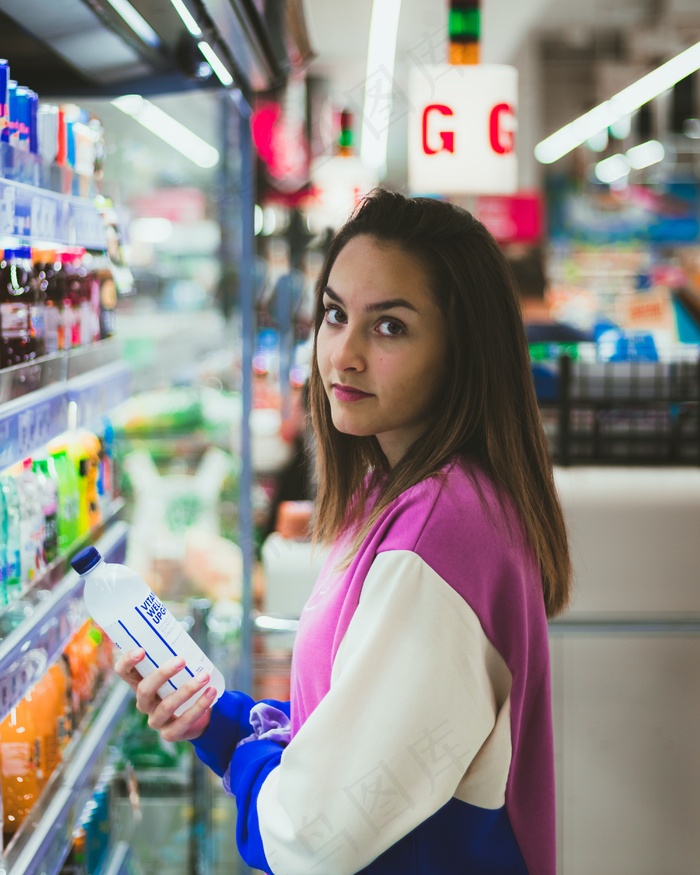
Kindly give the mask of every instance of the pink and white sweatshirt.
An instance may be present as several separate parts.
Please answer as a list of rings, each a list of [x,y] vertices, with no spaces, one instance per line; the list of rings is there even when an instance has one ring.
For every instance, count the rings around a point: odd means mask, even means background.
[[[500,503],[492,482],[476,469],[452,462],[445,471],[407,490],[382,513],[349,565],[338,567],[349,545],[340,542],[331,553],[303,611],[294,650],[291,684],[291,710],[283,703],[257,703],[240,693],[226,693],[218,702],[209,728],[195,743],[199,756],[220,774],[238,805],[237,835],[240,852],[250,865],[278,875],[467,875],[555,875],[554,775],[548,640],[540,572],[517,515],[507,498]]]

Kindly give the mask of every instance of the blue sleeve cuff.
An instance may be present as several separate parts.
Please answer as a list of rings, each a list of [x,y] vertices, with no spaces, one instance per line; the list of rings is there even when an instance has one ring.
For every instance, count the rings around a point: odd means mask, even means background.
[[[240,855],[249,866],[267,872],[272,871],[267,861],[260,831],[257,806],[258,795],[266,779],[273,770],[279,766],[284,748],[276,742],[266,739],[261,739],[237,748],[233,756],[229,771],[224,779],[224,787],[230,794],[235,796],[237,809],[236,830],[237,845]]]
[[[251,735],[253,731],[250,721],[250,712],[255,703],[251,697],[239,691],[225,691],[212,707],[211,719],[206,729],[199,738],[195,739],[192,743],[199,758],[221,778],[226,772],[236,747],[241,740]],[[290,703],[273,700],[262,700],[278,708],[289,717],[290,713]]]
[[[227,769],[236,746],[240,740],[248,736],[253,731],[249,719],[250,711],[254,704],[254,700],[242,692],[234,691],[225,691],[211,708],[211,718],[208,726],[199,738],[195,739],[192,743],[199,758],[218,775],[222,778]]]

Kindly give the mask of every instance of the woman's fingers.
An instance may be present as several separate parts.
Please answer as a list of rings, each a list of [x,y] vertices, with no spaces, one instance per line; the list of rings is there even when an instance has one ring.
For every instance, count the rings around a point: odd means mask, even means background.
[[[198,738],[208,726],[211,716],[211,708],[216,695],[215,687],[208,687],[192,706],[179,717],[172,720],[159,730],[163,739],[168,742],[189,741]]]
[[[161,700],[157,691],[184,668],[185,660],[181,658],[173,659],[154,670],[144,678],[135,667],[145,658],[145,652],[141,647],[121,655],[115,665],[115,672],[129,684],[136,694],[136,706],[139,711],[149,716],[148,725],[159,731],[164,739],[171,742],[197,739],[208,725],[210,718],[210,709],[217,693],[214,687],[207,688],[192,706],[178,717],[174,716],[176,710],[210,682],[210,674],[203,673],[183,684]]]
[[[210,675],[205,672],[185,683],[178,689],[165,697],[150,714],[148,723],[151,728],[160,730],[173,718],[177,709],[186,702],[196,693],[204,688],[210,679]]]
[[[137,687],[143,678],[135,666],[145,658],[145,652],[141,647],[137,649],[121,654],[115,665],[115,670],[119,677],[128,683],[131,688],[135,691]]]

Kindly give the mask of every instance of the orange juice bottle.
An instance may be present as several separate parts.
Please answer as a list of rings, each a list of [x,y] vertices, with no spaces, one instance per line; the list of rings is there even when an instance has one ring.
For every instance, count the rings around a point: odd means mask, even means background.
[[[4,833],[6,841],[12,837],[24,820],[40,794],[40,778],[39,765],[41,757],[41,742],[34,722],[32,697],[27,695],[10,713],[0,725],[0,772],[4,810]]]
[[[90,701],[96,685],[98,668],[95,657],[96,645],[89,635],[91,621],[87,621],[70,641],[65,651],[71,675],[72,701],[75,719],[79,720],[84,713],[87,705]]]
[[[67,666],[61,657],[57,662],[52,665],[47,672],[54,686],[56,693],[57,735],[58,733],[59,752],[62,752],[70,740],[72,733],[72,720],[69,707],[69,688],[70,680]]]
[[[53,677],[48,671],[33,687],[31,691],[31,699],[33,703],[33,716],[41,738],[41,761],[39,765],[40,781],[42,788],[49,779],[61,759],[61,752],[59,744],[58,725],[59,693]]]
[[[102,683],[106,678],[111,670],[112,664],[112,655],[111,640],[102,631],[98,625],[92,622],[88,631],[88,636],[95,646],[95,654],[94,656],[98,670],[98,683]]]

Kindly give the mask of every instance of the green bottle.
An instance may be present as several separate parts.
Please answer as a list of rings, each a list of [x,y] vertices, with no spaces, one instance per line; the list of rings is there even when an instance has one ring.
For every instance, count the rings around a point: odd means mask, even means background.
[[[58,551],[60,555],[66,555],[79,537],[79,504],[80,500],[78,478],[74,463],[69,457],[65,444],[52,443],[49,447],[50,456],[53,460],[58,484],[58,515],[57,520],[58,542]]]

